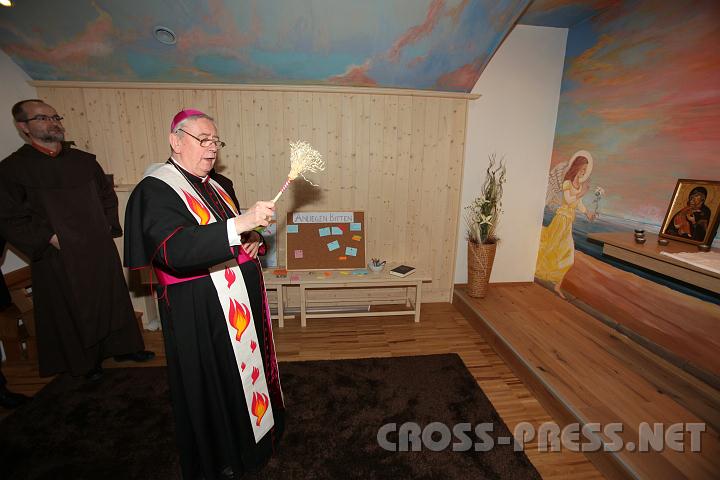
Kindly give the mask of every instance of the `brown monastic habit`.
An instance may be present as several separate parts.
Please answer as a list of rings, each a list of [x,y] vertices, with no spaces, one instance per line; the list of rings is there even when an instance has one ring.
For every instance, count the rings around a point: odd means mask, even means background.
[[[93,154],[72,148],[65,142],[57,156],[51,156],[29,145],[23,146],[0,163],[0,235],[28,257],[31,264],[40,374],[49,375],[66,371],[76,375],[86,374],[103,358],[142,350],[144,346],[134,314],[117,250],[112,238],[123,235],[118,218],[118,198]],[[57,250],[48,242],[53,234],[57,234],[61,249]]]

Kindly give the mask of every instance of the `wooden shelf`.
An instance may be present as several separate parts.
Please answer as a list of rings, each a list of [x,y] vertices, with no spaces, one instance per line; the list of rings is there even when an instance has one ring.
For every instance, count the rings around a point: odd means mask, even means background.
[[[594,233],[588,235],[588,239],[603,243],[603,254],[619,259],[640,267],[715,293],[720,293],[720,274],[675,259],[661,254],[663,252],[671,253],[692,252],[698,252],[697,246],[671,240],[667,247],[657,244],[658,234],[646,234],[646,244],[636,244],[632,232],[614,232],[612,233]],[[720,249],[712,249],[713,252],[720,252]]]

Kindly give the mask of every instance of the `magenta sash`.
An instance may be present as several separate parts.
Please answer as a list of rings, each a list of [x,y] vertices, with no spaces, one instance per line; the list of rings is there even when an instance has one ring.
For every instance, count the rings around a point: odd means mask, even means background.
[[[171,285],[190,281],[209,276],[209,273],[200,275],[185,277],[178,277],[155,266],[153,268],[159,284],[165,287]],[[241,245],[240,247],[240,253],[236,258],[238,265],[242,264],[253,259],[244,251]]]

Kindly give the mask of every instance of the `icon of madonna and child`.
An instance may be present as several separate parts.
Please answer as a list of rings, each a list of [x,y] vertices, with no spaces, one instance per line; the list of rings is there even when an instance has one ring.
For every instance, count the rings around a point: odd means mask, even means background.
[[[583,198],[590,190],[590,177],[593,167],[593,159],[589,152],[582,150],[575,153],[569,161],[561,163],[552,169],[549,176],[546,205],[560,204],[548,226],[542,227],[540,243],[536,267],[535,277],[553,284],[553,289],[562,298],[566,298],[561,289],[564,277],[573,265],[575,256],[575,246],[572,233],[573,225],[577,211],[586,216],[589,221],[594,221],[597,215],[597,208],[600,197],[605,193],[601,187],[596,187],[594,194],[595,212],[589,210],[583,202]]]

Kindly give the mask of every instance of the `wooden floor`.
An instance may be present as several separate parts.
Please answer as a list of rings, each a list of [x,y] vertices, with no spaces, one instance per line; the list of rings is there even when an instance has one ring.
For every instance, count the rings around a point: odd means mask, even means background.
[[[516,370],[547,408],[562,420],[582,423],[595,422],[605,425],[610,422],[622,422],[624,429],[623,440],[637,442],[640,422],[672,424],[679,422],[705,422],[709,431],[702,436],[701,453],[678,452],[667,449],[661,452],[637,452],[621,451],[616,454],[600,453],[594,458],[602,463],[609,461],[631,477],[653,479],[720,479],[720,443],[717,438],[720,427],[720,392],[649,352],[626,337],[536,284],[526,286],[493,286],[485,299],[471,299],[459,288],[455,289],[456,304],[466,315],[470,322],[478,327]]]
[[[690,366],[700,369],[720,380],[720,308],[716,305],[684,294],[629,272],[624,271],[576,250],[574,264],[563,281],[563,290],[599,311],[614,322],[618,323],[644,339],[659,346]]]
[[[552,420],[546,411],[505,363],[498,356],[483,338],[450,303],[424,304],[420,323],[413,323],[411,317],[372,317],[348,319],[311,319],[307,328],[301,329],[298,320],[287,320],[284,329],[275,328],[275,341],[280,361],[286,361],[372,357],[384,357],[457,352],[512,432],[518,422],[531,422],[536,428],[541,424]],[[599,479],[603,477],[582,454],[566,451],[555,453],[539,453],[532,442],[525,451],[544,479]],[[30,363],[2,367],[8,379],[11,389],[31,395],[36,392],[51,379],[38,379],[36,366]],[[158,353],[158,357],[144,366],[165,365],[162,338],[160,332],[144,332],[147,347]],[[103,366],[111,368],[118,365],[108,359]]]

